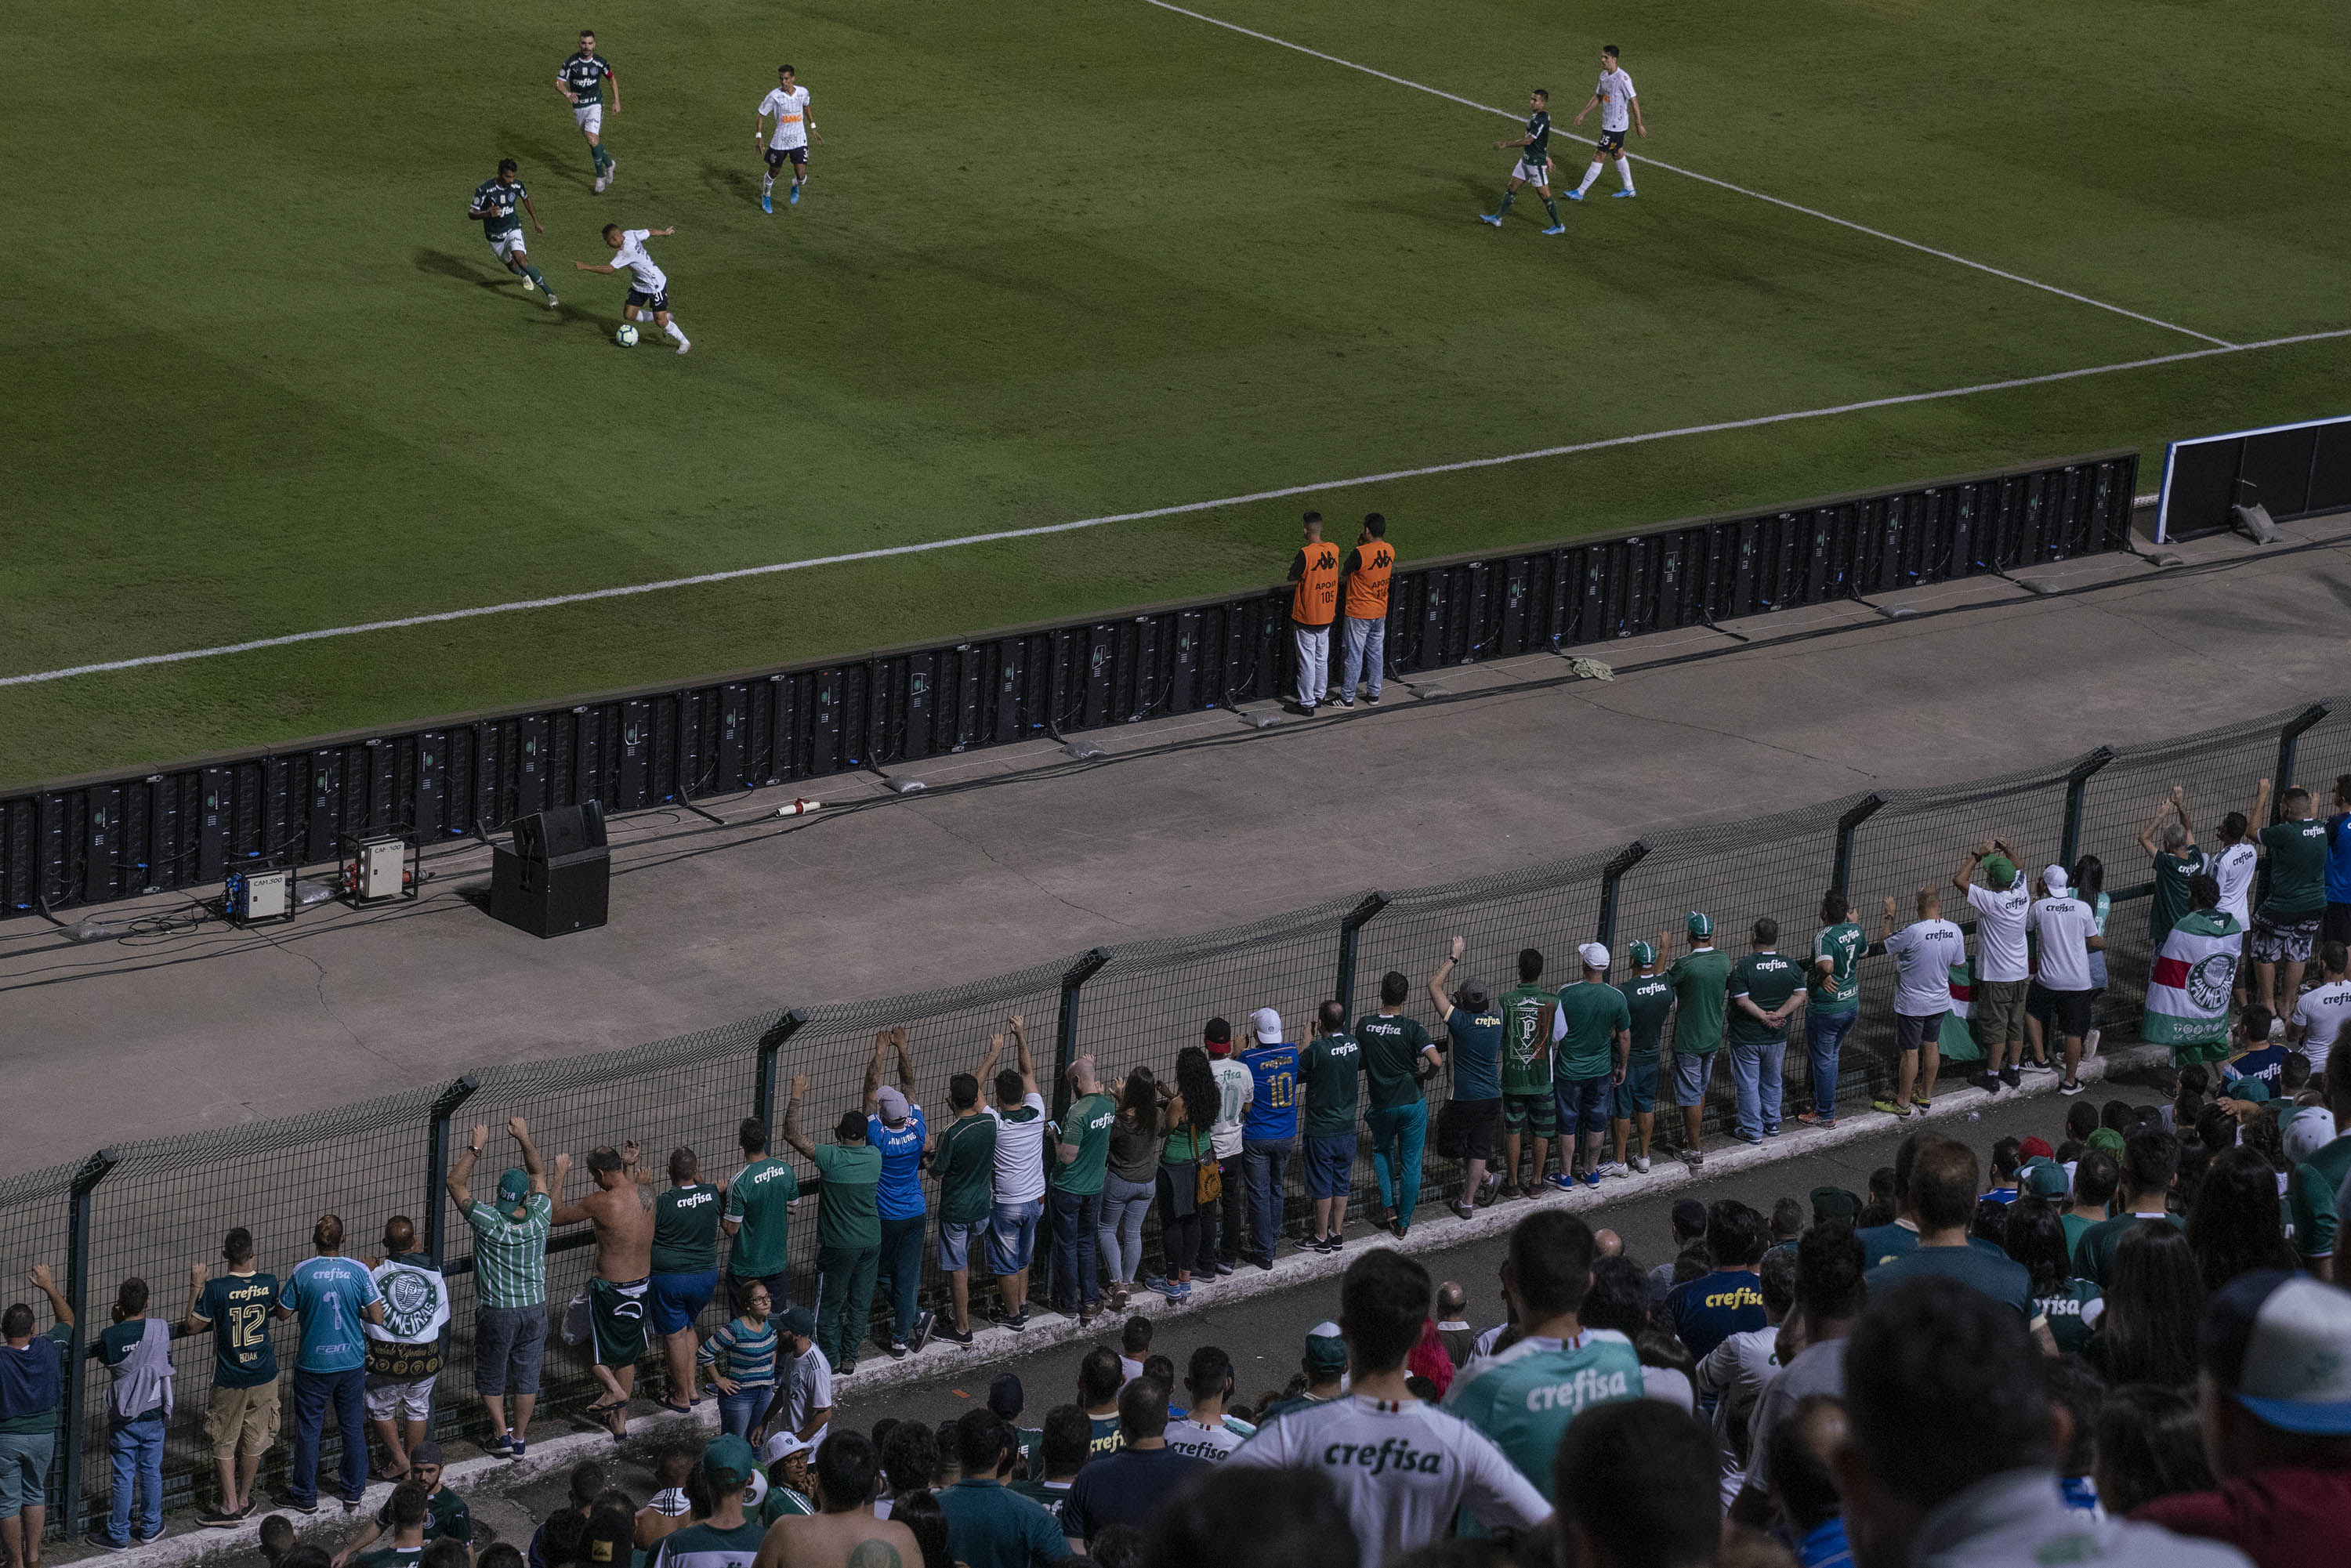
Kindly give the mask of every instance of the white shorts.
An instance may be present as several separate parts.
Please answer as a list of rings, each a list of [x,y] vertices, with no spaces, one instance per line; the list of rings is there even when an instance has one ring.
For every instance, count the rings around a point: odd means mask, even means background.
[[[593,135],[601,135],[603,109],[603,104],[600,101],[590,105],[574,105],[575,122],[583,132]]]
[[[365,1398],[369,1417],[377,1420],[408,1419],[421,1421],[429,1418],[432,1396],[438,1373],[417,1380],[401,1380],[371,1375],[366,1381]]]
[[[501,262],[511,262],[527,258],[527,247],[522,231],[517,229],[488,238],[487,242]]]
[[[1550,182],[1547,165],[1543,163],[1531,163],[1521,158],[1514,168],[1511,178],[1541,186],[1548,186]]]

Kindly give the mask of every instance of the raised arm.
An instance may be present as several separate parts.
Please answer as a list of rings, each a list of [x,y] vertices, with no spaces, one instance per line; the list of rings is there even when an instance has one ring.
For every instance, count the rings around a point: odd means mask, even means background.
[[[1023,1015],[1011,1015],[1008,1022],[1015,1047],[1017,1066],[1023,1082],[1024,1094],[1040,1092],[1030,1050],[1026,1035]]]
[[[2159,852],[2156,836],[2172,808],[2171,798],[2166,797],[2158,800],[2155,811],[2138,831],[2137,841],[2144,852],[2151,856]]]
[[[1427,982],[1427,990],[1436,1007],[1440,1023],[1448,1017],[1452,1009],[1450,997],[1445,987],[1466,950],[1466,939],[1457,935],[1451,940],[1449,956],[1438,965]]]
[[[911,1100],[916,1085],[915,1074],[909,1050],[907,1030],[904,1025],[893,1026],[891,1034],[891,1042],[896,1056],[900,1086]]]
[[[889,1030],[877,1031],[862,1086],[862,1101],[867,1115],[874,1114],[878,1108],[878,1092],[881,1083],[884,1056],[890,1046],[891,1038]]]
[[[208,1276],[207,1266],[200,1262],[191,1268],[191,1293],[183,1317],[183,1326],[185,1333],[192,1334],[201,1332],[210,1325],[210,1321],[200,1314],[199,1308]]]
[[[988,1047],[975,1073],[980,1083],[984,1097],[991,1092],[991,1079],[1004,1049],[1004,1035],[1000,1032],[991,1034]]]
[[[656,1186],[662,1173],[642,1164],[643,1147],[636,1140],[629,1139],[621,1145],[623,1172],[640,1187]]]
[[[1883,902],[1883,917],[1880,936],[1878,940],[1881,945],[1896,932],[1897,918],[1897,904],[1894,895],[1886,894]]]
[[[548,1192],[549,1186],[543,1159],[530,1136],[527,1123],[524,1118],[517,1116],[509,1119],[507,1129],[519,1146],[526,1172],[531,1182],[531,1189],[534,1194]]]
[[[594,1216],[584,1201],[578,1204],[565,1204],[562,1195],[572,1163],[572,1156],[567,1153],[559,1155],[554,1161],[551,1192],[556,1203],[551,1217],[551,1225],[563,1226],[592,1219]]]
[[[797,1119],[799,1103],[806,1091],[808,1080],[805,1074],[794,1074],[784,1109],[780,1134],[785,1143],[805,1157],[813,1161],[816,1155],[815,1145],[799,1132]]]
[[[1971,885],[1974,871],[1984,855],[1990,852],[1991,845],[1987,843],[1966,851],[1951,880],[1953,885],[1964,894]]]
[[[2252,805],[2247,815],[2247,820],[2257,851],[2259,846],[2258,833],[2264,825],[2270,801],[2272,782],[2267,777],[2259,780]]]
[[[2183,828],[2188,832],[2190,847],[2195,844],[2195,833],[2190,814],[2186,802],[2183,786],[2175,785],[2170,797],[2170,803]]]
[[[486,1124],[476,1124],[471,1129],[468,1145],[459,1152],[445,1180],[446,1191],[462,1212],[471,1205],[470,1176],[486,1145],[488,1130]]]

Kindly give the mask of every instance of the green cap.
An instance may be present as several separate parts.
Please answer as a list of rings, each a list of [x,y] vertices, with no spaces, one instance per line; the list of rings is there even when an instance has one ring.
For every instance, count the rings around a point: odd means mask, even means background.
[[[511,1167],[504,1171],[499,1180],[497,1190],[501,1202],[509,1207],[521,1205],[529,1197],[531,1183],[528,1172],[518,1167]]]
[[[1687,915],[1685,923],[1687,933],[1692,938],[1704,939],[1712,937],[1714,926],[1710,917],[1703,913],[1693,911]]]
[[[2014,883],[2017,874],[2017,868],[2012,861],[2003,854],[1994,853],[1981,862],[1988,880],[1994,890],[2005,890]]]
[[[2070,1190],[2070,1183],[2064,1166],[2051,1159],[2036,1158],[2023,1165],[2021,1173],[2021,1187],[2024,1192],[2047,1198],[2064,1198]]]
[[[1656,953],[1654,946],[1645,941],[1636,940],[1628,945],[1628,954],[1631,961],[1637,967],[1652,966],[1656,962]]]
[[[1809,1196],[1816,1221],[1852,1220],[1857,1217],[1863,1206],[1857,1195],[1847,1189],[1833,1186],[1822,1186],[1812,1189]]]
[[[2086,1141],[2087,1146],[2105,1151],[2118,1157],[2126,1152],[2126,1141],[2122,1134],[2116,1129],[2103,1126],[2091,1134]]]
[[[1337,1324],[1326,1321],[1309,1331],[1305,1343],[1304,1359],[1311,1371],[1324,1375],[1335,1375],[1345,1371],[1348,1364],[1347,1349]]]
[[[2238,1076],[2226,1079],[2224,1092],[2229,1097],[2249,1103],[2266,1103],[2272,1096],[2266,1081],[2256,1077]]]
[[[722,1434],[708,1444],[703,1454],[702,1466],[705,1477],[716,1486],[729,1490],[747,1485],[758,1468],[752,1448],[745,1439],[732,1434]]]

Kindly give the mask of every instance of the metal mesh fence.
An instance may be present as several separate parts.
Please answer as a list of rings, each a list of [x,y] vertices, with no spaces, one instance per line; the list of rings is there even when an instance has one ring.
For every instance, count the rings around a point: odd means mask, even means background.
[[[435,1105],[449,1116],[446,1148],[461,1148],[473,1124],[491,1130],[475,1185],[486,1191],[514,1155],[506,1120],[525,1116],[543,1154],[575,1155],[569,1196],[584,1191],[586,1151],[633,1139],[655,1171],[680,1145],[696,1149],[705,1180],[737,1171],[737,1123],[763,1107],[762,1086],[808,1077],[798,1131],[822,1142],[843,1111],[860,1108],[877,1030],[906,1026],[917,1102],[944,1124],[951,1074],[976,1070],[991,1037],[1022,1017],[1041,1088],[1058,1104],[1056,1071],[1084,1051],[1112,1080],[1139,1065],[1165,1077],[1207,1017],[1222,1015],[1240,1032],[1252,1009],[1276,1008],[1293,1040],[1307,1037],[1315,1006],[1335,995],[1357,1013],[1377,1006],[1381,977],[1397,970],[1410,982],[1406,1010],[1427,1020],[1426,981],[1458,934],[1468,947],[1462,969],[1499,992],[1514,981],[1519,950],[1541,948],[1552,985],[1572,977],[1576,943],[1612,927],[1615,947],[1664,932],[1678,953],[1686,911],[1712,915],[1719,946],[1736,955],[1759,915],[1779,921],[1782,952],[1809,955],[1823,893],[1841,880],[1868,935],[1878,936],[1887,896],[1905,925],[1922,885],[1943,888],[1948,915],[1966,925],[1970,911],[1948,883],[1962,850],[1994,835],[2015,846],[2029,871],[2061,857],[2069,841],[2106,862],[2109,983],[2100,1019],[2110,1030],[2137,1018],[2148,962],[2147,857],[2137,838],[2158,799],[2179,785],[2202,843],[2226,812],[2250,809],[2257,779],[2276,774],[2290,737],[2294,773],[2326,810],[2335,775],[2351,771],[2351,704],[2286,709],[2179,739],[2105,751],[1991,779],[1842,799],[1783,814],[1656,834],[1641,844],[1428,888],[1354,895],[1211,933],[1113,946],[948,989],[762,1015],[721,1028],[596,1056],[486,1068],[472,1078],[296,1117],[149,1142],[0,1182],[0,1277],[21,1281],[36,1261],[79,1281],[83,1338],[103,1327],[121,1280],[146,1279],[156,1314],[183,1313],[193,1264],[217,1264],[223,1233],[238,1225],[253,1231],[261,1267],[281,1276],[310,1250],[310,1226],[324,1212],[341,1216],[353,1254],[373,1255],[386,1218],[405,1214],[439,1244],[452,1283],[453,1330],[436,1397],[440,1431],[473,1430],[471,1231],[442,1191]],[[200,1430],[213,1344],[201,1337],[174,1344],[182,1396],[166,1450],[167,1500],[210,1495],[212,1463]],[[1846,1042],[1835,1099],[1848,1103],[1877,1093],[1889,1074],[1891,964],[1875,958],[1864,966],[1862,1022]],[[78,1407],[83,1504],[103,1506],[106,1377],[93,1367]],[[548,1355],[543,1407],[574,1410],[592,1396],[587,1353],[556,1337]],[[583,1225],[558,1232],[548,1264],[551,1318],[585,1285],[592,1262]],[[813,1301],[817,1199],[806,1180],[789,1248],[791,1299]],[[1799,1030],[1784,1061],[1787,1113],[1812,1094]],[[1458,1195],[1459,1169],[1441,1158],[1427,1165],[1424,1202]],[[925,1241],[924,1301],[944,1304],[935,1249]],[[1720,1127],[1731,1092],[1718,1072],[1704,1123]],[[1294,1171],[1283,1211],[1295,1230],[1310,1212]],[[1659,1146],[1675,1147],[1669,1094],[1660,1094]],[[86,1245],[74,1253],[75,1203],[87,1204]],[[886,1338],[886,1301],[875,1301],[874,1338]],[[1357,1161],[1356,1196],[1371,1187],[1368,1161]],[[290,1326],[278,1336],[281,1364],[296,1350]],[[53,1490],[67,1500],[62,1444]],[[898,1082],[895,1057],[884,1057],[881,1082]],[[1144,1249],[1157,1265],[1156,1214]],[[699,1326],[715,1326],[724,1294]]]

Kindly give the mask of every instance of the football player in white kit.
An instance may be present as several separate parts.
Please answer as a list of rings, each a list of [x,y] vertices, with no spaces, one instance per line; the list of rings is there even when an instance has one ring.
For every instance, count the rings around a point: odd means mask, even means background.
[[[778,85],[763,99],[755,112],[754,145],[766,141],[765,159],[767,168],[761,185],[761,210],[772,214],[772,189],[778,172],[788,161],[795,168],[787,204],[797,204],[807,179],[808,148],[811,138],[822,141],[813,123],[809,89],[796,84],[794,67],[789,63],[778,66]],[[772,134],[764,136],[760,125],[772,115]]]
[[[604,92],[608,83],[611,90],[611,112],[619,112],[617,78],[608,61],[598,54],[593,31],[581,31],[579,50],[561,63],[556,80],[563,98],[572,108],[576,123],[589,146],[596,174],[593,190],[601,194],[617,176],[617,162],[602,147],[601,140],[605,106]]]
[[[676,351],[683,356],[692,345],[671,316],[666,293],[666,275],[653,260],[644,246],[648,238],[674,235],[674,226],[657,230],[639,229],[624,230],[617,224],[605,225],[601,235],[616,250],[611,264],[574,263],[575,269],[611,275],[628,270],[633,278],[623,306],[623,320],[651,319],[678,344]]]
[[[1601,74],[1592,98],[1570,124],[1577,127],[1594,106],[1602,110],[1601,134],[1583,182],[1576,190],[1566,193],[1570,200],[1580,201],[1600,175],[1604,160],[1613,155],[1622,187],[1613,195],[1627,199],[1635,195],[1629,162],[1623,151],[1625,131],[1635,129],[1644,139],[1647,133],[1632,79],[1620,67],[1617,46],[1604,46]]]

